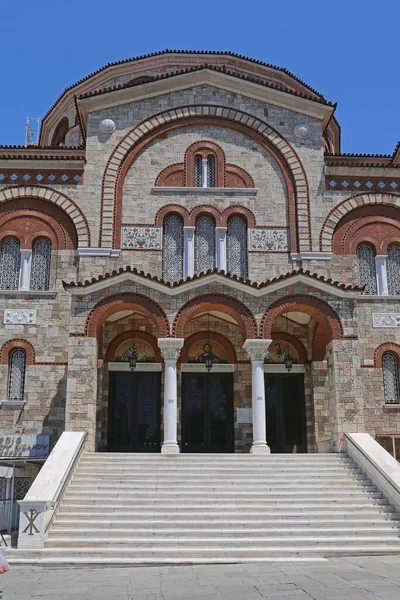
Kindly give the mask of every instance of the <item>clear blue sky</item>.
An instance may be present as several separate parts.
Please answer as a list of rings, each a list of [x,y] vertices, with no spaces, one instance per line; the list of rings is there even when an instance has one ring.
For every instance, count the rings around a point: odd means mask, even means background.
[[[321,0],[244,0],[215,0],[211,2],[172,0],[121,0],[114,2],[99,0],[51,0],[4,0],[0,15],[0,144],[23,144],[26,116],[43,116],[65,88],[107,63],[168,48],[229,50],[286,68],[323,94],[329,100],[339,102],[336,116],[342,127],[342,152],[391,153],[400,137],[399,23],[400,19],[400,3],[395,0],[336,0],[332,2]]]

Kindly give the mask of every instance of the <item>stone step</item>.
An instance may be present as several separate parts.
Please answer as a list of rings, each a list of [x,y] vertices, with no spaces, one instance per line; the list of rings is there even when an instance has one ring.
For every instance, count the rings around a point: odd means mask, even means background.
[[[151,482],[164,483],[174,483],[181,484],[191,482],[220,482],[222,477],[218,474],[204,473],[201,475],[191,473],[185,474],[179,473],[166,474],[162,473],[153,474],[131,474],[125,477],[118,477],[113,473],[98,475],[75,475],[72,479],[72,484],[93,485],[94,483],[109,484],[119,484],[128,485],[136,483],[140,484],[147,480]],[[295,485],[304,483],[304,477],[298,474],[291,476],[289,482],[287,476],[283,473],[269,474],[261,473],[256,476],[246,473],[238,475],[230,475],[227,481],[232,484],[241,483],[252,483],[257,482]],[[352,482],[355,483],[371,483],[369,479],[364,475],[359,474],[343,474],[342,472],[332,475],[327,475],[323,473],[314,474],[312,477],[312,483],[319,483],[323,482],[329,485]]]
[[[76,540],[89,539],[100,539],[104,540],[117,539],[140,539],[144,538],[163,539],[192,539],[219,539],[244,538],[247,544],[250,539],[268,538],[272,536],[290,537],[292,539],[305,536],[319,538],[364,536],[373,537],[392,536],[399,538],[399,527],[389,524],[385,526],[381,525],[374,527],[359,526],[353,527],[338,527],[315,527],[311,525],[300,527],[296,524],[290,524],[286,526],[254,529],[248,528],[238,528],[232,525],[226,528],[183,528],[179,529],[151,528],[153,529],[127,526],[122,528],[120,523],[120,527],[97,527],[85,528],[74,527],[70,528],[54,526],[47,541],[56,541],[60,539],[69,539],[73,544]]]
[[[231,461],[286,461],[286,462],[298,460],[321,461],[343,461],[348,462],[353,460],[345,453],[302,453],[280,454],[261,454],[235,453],[185,453],[162,455],[159,453],[128,453],[106,452],[84,452],[81,460],[88,460],[101,462],[101,463],[118,459],[134,462],[153,461],[189,461],[194,462],[200,460],[209,462],[224,461],[224,462]]]

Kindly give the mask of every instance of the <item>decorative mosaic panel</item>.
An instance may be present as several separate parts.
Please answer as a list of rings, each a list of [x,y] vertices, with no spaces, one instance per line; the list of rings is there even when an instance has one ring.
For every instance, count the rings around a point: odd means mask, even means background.
[[[398,191],[400,184],[400,178],[355,177],[348,177],[327,175],[326,178],[326,190],[345,191],[351,190],[356,191],[361,191],[378,192],[387,191],[389,192]]]
[[[42,184],[73,185],[79,184],[82,178],[82,171],[73,171],[69,170],[63,171],[53,170],[29,170],[29,171],[14,169],[3,169],[0,173],[0,184]]]
[[[134,226],[122,226],[122,248],[126,249],[143,250],[160,250],[162,247],[162,227]]]
[[[249,250],[254,251],[274,252],[283,251],[289,252],[288,234],[288,230],[284,228],[279,228],[273,229],[267,228],[269,229],[250,229],[250,246]]]

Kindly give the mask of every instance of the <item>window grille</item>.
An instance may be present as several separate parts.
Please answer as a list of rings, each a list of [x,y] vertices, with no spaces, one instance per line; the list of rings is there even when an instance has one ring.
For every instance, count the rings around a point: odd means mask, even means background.
[[[375,263],[375,256],[374,249],[368,243],[362,243],[358,245],[357,250],[358,274],[359,284],[366,286],[363,292],[365,295],[377,294],[376,270]]]
[[[394,294],[392,295],[400,294],[400,245],[396,244],[392,244],[388,246],[387,255],[387,265],[388,287],[389,294]]]
[[[195,158],[195,187],[202,187],[202,158],[200,155],[196,155]]]
[[[203,271],[214,268],[215,264],[215,223],[213,218],[209,216],[204,215],[197,218],[195,226],[195,273],[198,274]]]
[[[215,187],[215,158],[212,154],[207,157],[207,187]]]
[[[26,355],[24,350],[19,348],[12,351],[9,360],[9,369],[8,392],[7,399],[10,401],[23,401],[24,397],[25,372],[26,368]]]
[[[398,362],[396,356],[389,352],[383,353],[382,361],[383,379],[385,403],[400,403],[399,394],[399,385]]]
[[[20,243],[18,239],[13,237],[9,237],[4,240],[1,246],[0,267],[0,289],[5,290],[14,290],[18,289],[19,285],[20,255]]]
[[[164,272],[163,276],[166,281],[173,282],[180,280],[183,276],[183,222],[182,218],[176,215],[169,215],[164,219],[163,228],[164,239],[163,240],[163,254]]]
[[[51,258],[51,241],[42,237],[33,244],[32,253],[32,261],[31,272],[30,289],[38,291],[43,290],[49,290]]]
[[[247,224],[244,218],[237,216],[233,216],[228,219],[227,234],[227,269],[229,273],[242,277],[247,277]]]

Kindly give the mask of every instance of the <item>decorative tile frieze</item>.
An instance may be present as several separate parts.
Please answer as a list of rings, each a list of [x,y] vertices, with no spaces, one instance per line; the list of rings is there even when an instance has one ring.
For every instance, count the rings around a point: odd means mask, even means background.
[[[373,313],[373,327],[390,328],[395,328],[400,327],[400,313]]]
[[[18,309],[14,310],[10,309],[6,309],[4,312],[4,318],[3,322],[5,325],[26,324],[32,325],[36,324],[37,313],[36,309],[29,310],[23,309]]]
[[[390,192],[397,191],[400,187],[400,178],[359,177],[359,176],[348,177],[327,175],[326,180],[326,190],[345,191],[353,190],[358,191],[375,191],[379,192],[386,191]]]
[[[288,236],[288,230],[285,228],[268,228],[262,229],[256,228],[258,229],[250,229],[250,251],[275,252],[285,252],[289,251]]]
[[[41,171],[32,170],[2,169],[0,172],[0,184],[39,184],[43,185],[47,184],[68,185],[76,185],[80,183],[83,174],[82,171],[68,170],[63,171],[51,170],[39,170]]]
[[[140,226],[122,226],[122,249],[147,250],[160,250],[162,247],[162,227]]]

